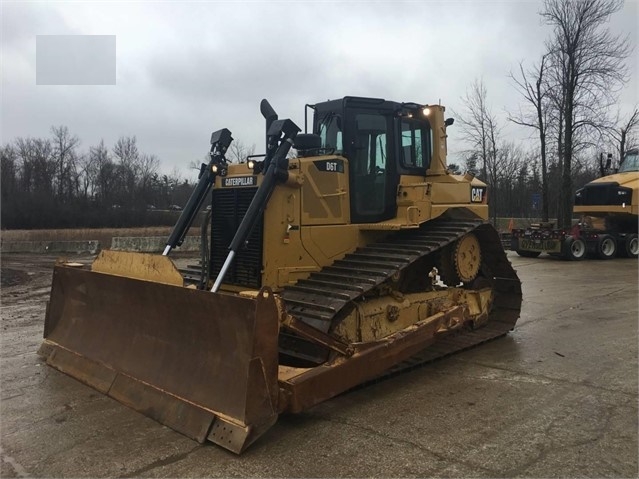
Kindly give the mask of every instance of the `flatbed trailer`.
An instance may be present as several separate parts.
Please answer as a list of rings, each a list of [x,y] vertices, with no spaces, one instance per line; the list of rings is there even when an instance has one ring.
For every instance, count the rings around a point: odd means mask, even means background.
[[[582,221],[568,229],[555,229],[552,224],[544,223],[531,225],[528,229],[512,229],[510,249],[517,252],[520,256],[534,258],[543,253],[569,260],[582,260],[589,256],[602,259],[611,259],[618,256],[636,258],[639,247],[637,233],[620,232],[613,229],[598,227],[597,222]]]
[[[604,259],[610,259],[618,256],[622,257],[637,258],[639,250],[639,242],[637,238],[639,217],[639,150],[631,149],[626,152],[613,174],[605,174],[611,167],[611,154],[605,166],[602,159],[600,164],[602,177],[590,182],[576,192],[573,211],[574,216],[580,218],[579,222],[570,228],[556,230],[552,222],[534,224],[525,229],[512,229],[511,235],[510,249],[525,257],[538,257],[542,252],[570,260],[581,260],[589,256]]]

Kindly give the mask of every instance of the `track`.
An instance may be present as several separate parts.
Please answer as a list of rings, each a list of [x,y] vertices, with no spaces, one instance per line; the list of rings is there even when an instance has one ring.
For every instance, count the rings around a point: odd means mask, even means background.
[[[466,234],[473,232],[479,240],[482,253],[482,269],[480,274],[492,285],[494,292],[493,309],[487,324],[475,330],[452,334],[439,340],[432,346],[406,363],[396,366],[389,374],[401,369],[409,368],[470,347],[503,335],[513,328],[518,318],[521,307],[521,284],[502,247],[498,233],[490,225],[478,220],[465,220],[443,218],[426,223],[419,229],[402,231],[388,238],[361,248],[293,285],[284,288],[282,294],[288,313],[323,332],[328,333],[334,321],[339,319],[341,314],[350,310],[354,303],[373,293],[380,285],[404,275],[408,275],[425,264],[434,265],[438,263],[441,250]],[[280,335],[280,351],[286,355],[317,363],[325,362],[327,355],[326,350],[283,331]],[[428,271],[419,270],[423,277]]]

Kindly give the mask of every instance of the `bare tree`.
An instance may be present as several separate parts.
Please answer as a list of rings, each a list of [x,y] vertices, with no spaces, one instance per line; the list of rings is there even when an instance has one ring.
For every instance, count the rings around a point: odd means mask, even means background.
[[[141,153],[139,161],[139,167],[138,190],[147,205],[153,203],[152,195],[153,184],[153,180],[157,175],[160,162],[157,156],[151,154]]]
[[[61,125],[56,127],[51,127],[53,150],[53,156],[56,167],[56,176],[57,198],[63,201],[72,198],[76,191],[75,186],[77,153],[76,149],[80,143],[79,137],[71,134],[66,126]]]
[[[21,162],[22,175],[21,178],[21,188],[26,192],[32,193],[40,198],[48,197],[53,198],[54,189],[53,182],[56,170],[56,165],[53,159],[53,148],[50,140],[38,138],[18,138],[15,143],[15,147]]]
[[[171,172],[168,176],[169,182],[172,184],[177,185],[183,182],[184,181],[186,181],[183,177],[181,170],[176,166],[174,166],[171,171]]]
[[[142,206],[152,204],[177,204],[193,187],[188,181],[182,180],[177,169],[167,178],[164,186],[158,176],[159,160],[155,155],[139,152],[133,136],[120,138],[111,152],[101,139],[99,144],[90,147],[88,152],[78,149],[80,142],[65,126],[51,127],[52,136],[48,138],[18,138],[0,148],[0,163],[1,223],[3,228],[24,228],[96,226],[136,226],[152,224],[167,224],[171,219],[161,215],[149,215]],[[125,184],[126,174],[130,175],[131,186]]]
[[[231,163],[241,163],[245,162],[248,156],[254,154],[255,148],[254,144],[249,147],[240,140],[234,140],[231,144],[228,150],[226,155],[228,159]]]
[[[465,97],[461,97],[464,104],[464,110],[461,114],[455,113],[459,120],[464,140],[468,142],[478,154],[481,160],[481,179],[486,180],[488,176],[487,169],[488,162],[490,161],[489,156],[494,155],[496,146],[495,141],[495,136],[497,132],[497,124],[496,119],[487,104],[487,91],[482,79],[476,79],[471,86]]]
[[[19,191],[18,186],[18,176],[19,172],[18,155],[15,149],[11,145],[7,145],[0,148],[0,191],[3,211],[8,204],[10,204],[14,202]]]
[[[81,155],[78,161],[78,169],[80,177],[79,184],[80,182],[79,193],[84,200],[88,200],[91,195],[96,191],[96,176],[97,178],[96,160],[95,155],[91,153]]]
[[[493,216],[493,223],[497,226],[498,211],[500,215],[506,214],[512,216],[513,207],[518,203],[515,198],[527,197],[527,192],[523,188],[519,190],[515,189],[517,175],[523,163],[524,153],[520,146],[512,142],[505,141],[500,143],[493,156],[489,156],[488,168],[490,208]]]
[[[139,157],[139,152],[137,146],[137,141],[135,136],[122,136],[117,141],[113,148],[113,155],[116,161],[125,165],[132,165],[136,163]]]
[[[105,145],[103,140],[96,146],[90,148],[89,156],[93,166],[92,167],[95,174],[95,194],[98,200],[103,206],[109,204],[113,196],[114,185],[116,180],[115,164],[112,161],[108,150]]]
[[[465,108],[462,114],[456,113],[460,123],[464,139],[472,146],[473,150],[482,161],[480,178],[488,183],[491,188],[493,201],[491,205],[494,220],[496,220],[497,210],[497,199],[498,193],[496,188],[500,160],[497,147],[500,130],[495,116],[488,105],[486,88],[482,79],[476,79],[471,86],[470,90],[462,99]]]
[[[140,157],[139,167],[140,173],[140,180],[142,186],[147,186],[150,180],[157,172],[159,167],[160,161],[156,155],[143,153]]]
[[[635,148],[639,146],[639,138],[638,134],[639,128],[639,107],[635,106],[632,113],[624,119],[618,121],[616,126],[609,129],[608,135],[614,143],[619,155],[619,160],[622,161],[626,152],[631,149]]]
[[[542,198],[542,220],[547,223],[549,215],[549,206],[547,172],[547,146],[546,137],[551,107],[548,96],[549,86],[545,76],[547,63],[547,53],[541,57],[541,62],[526,73],[521,62],[519,66],[519,76],[510,72],[510,77],[513,81],[516,88],[523,97],[529,108],[525,110],[520,109],[516,114],[509,114],[509,120],[519,125],[536,129],[539,137],[539,156],[541,160]]]
[[[140,163],[140,154],[137,145],[136,136],[122,136],[117,141],[112,150],[113,156],[117,164],[118,180],[119,181],[118,190],[120,190],[120,201],[133,202],[136,184],[139,176]]]
[[[572,217],[573,183],[571,172],[576,132],[580,129],[595,126],[607,109],[615,100],[615,95],[626,80],[626,59],[630,51],[628,38],[612,35],[605,26],[611,15],[621,8],[623,0],[545,0],[541,15],[545,22],[553,27],[553,33],[548,43],[550,67],[554,79],[559,89],[561,126],[562,136],[559,142],[562,148],[562,184],[560,226],[570,226]]]

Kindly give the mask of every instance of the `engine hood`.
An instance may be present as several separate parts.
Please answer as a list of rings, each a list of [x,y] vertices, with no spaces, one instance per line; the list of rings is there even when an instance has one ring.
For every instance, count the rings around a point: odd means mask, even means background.
[[[630,188],[635,189],[639,188],[639,172],[633,171],[629,172],[626,172],[610,175],[594,180],[586,185],[593,185],[601,183],[610,183],[615,182],[619,184],[619,186],[629,187]]]

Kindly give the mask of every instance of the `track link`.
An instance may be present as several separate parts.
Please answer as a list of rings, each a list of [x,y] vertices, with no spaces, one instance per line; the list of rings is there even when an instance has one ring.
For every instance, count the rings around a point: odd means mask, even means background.
[[[433,345],[407,362],[397,365],[389,374],[427,362],[505,334],[515,326],[521,307],[521,284],[504,251],[498,234],[492,226],[478,219],[463,219],[441,218],[426,223],[417,229],[402,231],[384,239],[361,248],[293,285],[285,287],[281,294],[288,313],[323,332],[328,333],[334,320],[356,302],[373,293],[378,287],[427,258],[434,262],[440,251],[466,234],[473,232],[478,238],[482,252],[482,276],[491,283],[494,291],[493,309],[488,322],[480,328],[439,338]],[[287,355],[318,363],[325,361],[327,356],[326,350],[282,331],[280,335],[280,351]]]

